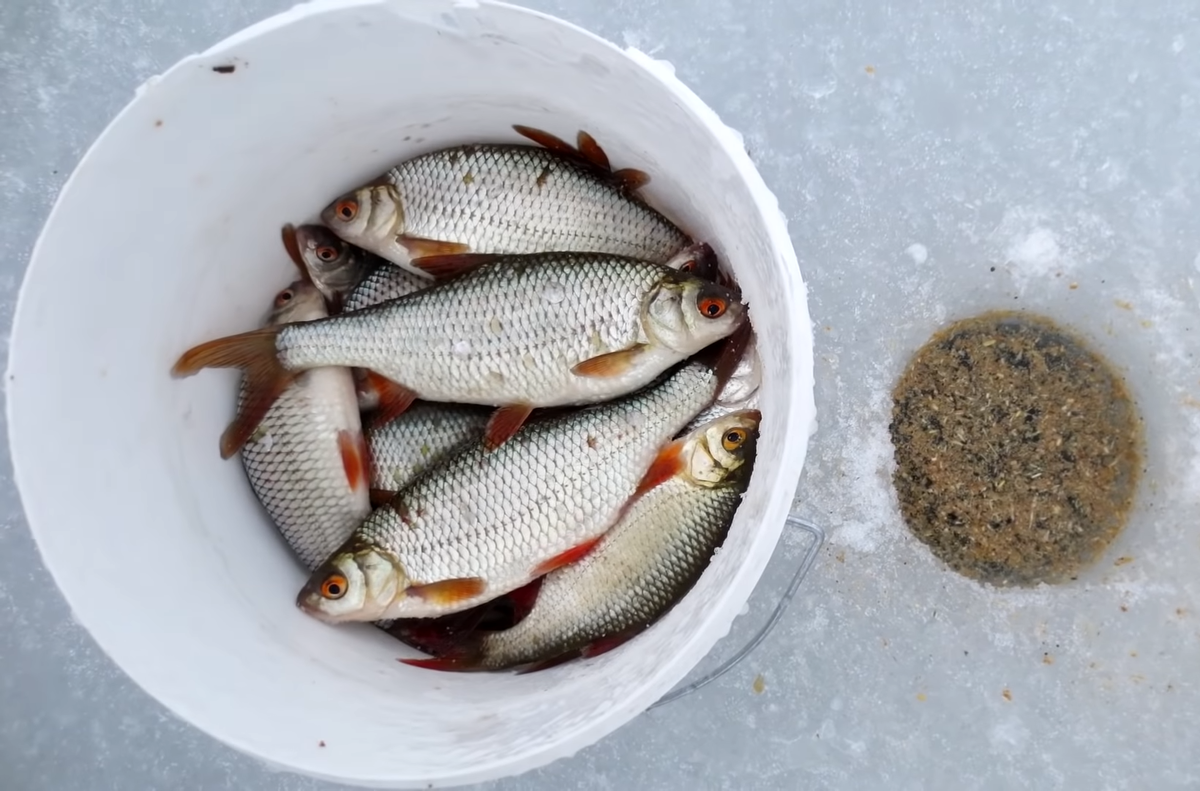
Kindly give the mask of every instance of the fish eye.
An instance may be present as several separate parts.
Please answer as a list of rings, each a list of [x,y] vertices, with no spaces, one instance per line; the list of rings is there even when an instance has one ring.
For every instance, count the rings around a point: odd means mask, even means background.
[[[282,307],[288,304],[293,299],[295,295],[293,290],[289,288],[282,291],[276,296],[275,303],[276,308]]]
[[[334,260],[338,257],[338,251],[332,246],[325,245],[316,248],[316,254],[319,259],[326,262],[330,262]]]
[[[706,297],[699,300],[698,307],[702,315],[713,319],[718,318],[726,312],[727,306],[726,300],[719,297]]]
[[[345,577],[339,574],[333,574],[326,578],[322,584],[321,589],[321,593],[324,598],[332,600],[340,599],[345,593],[348,587]]]
[[[729,430],[725,433],[722,439],[722,444],[725,450],[730,451],[734,451],[743,444],[746,438],[746,430],[739,428]]]
[[[356,217],[359,209],[357,200],[351,199],[343,199],[336,204],[335,209],[335,214],[341,219],[345,221],[351,221]]]

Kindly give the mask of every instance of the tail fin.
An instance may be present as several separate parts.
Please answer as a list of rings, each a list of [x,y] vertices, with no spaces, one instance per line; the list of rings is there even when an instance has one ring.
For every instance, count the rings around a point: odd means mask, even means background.
[[[205,368],[241,368],[244,373],[243,395],[236,418],[222,435],[220,446],[222,458],[229,458],[240,450],[275,402],[297,375],[285,370],[278,361],[275,340],[280,327],[267,327],[201,344],[185,352],[171,369],[174,377],[191,376]]]

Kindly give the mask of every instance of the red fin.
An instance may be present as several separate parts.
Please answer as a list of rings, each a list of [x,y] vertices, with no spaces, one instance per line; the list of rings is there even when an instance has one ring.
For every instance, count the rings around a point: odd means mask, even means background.
[[[507,596],[513,607],[512,617],[514,626],[522,621],[531,611],[536,603],[544,578],[540,575],[530,583],[510,592]]]
[[[545,131],[520,125],[514,125],[513,129],[523,136],[549,150],[574,159],[580,159],[580,152],[563,140]]]
[[[434,240],[402,234],[397,237],[397,242],[406,249],[413,260],[425,257],[460,254],[470,252],[470,246],[460,243]]]
[[[493,450],[499,447],[516,434],[532,412],[534,407],[527,404],[514,404],[501,407],[494,412],[488,422],[484,434],[484,445],[486,449]]]
[[[613,177],[621,188],[629,193],[635,192],[650,182],[650,176],[643,171],[631,168],[625,168],[614,172]]]
[[[288,223],[283,226],[281,231],[282,241],[285,249],[291,259],[299,270],[301,274],[302,279],[309,284],[313,284],[311,275],[304,263],[300,251],[296,236],[296,229],[292,224]]]
[[[364,378],[367,386],[371,391],[378,394],[379,404],[377,410],[370,420],[370,427],[379,428],[385,425],[406,411],[419,396],[416,392],[373,371],[367,371]]]
[[[644,475],[631,499],[635,499],[678,474],[684,469],[684,460],[682,452],[686,443],[685,439],[679,439],[671,442],[662,448]]]
[[[588,554],[598,543],[602,539],[602,535],[569,549],[535,567],[532,574],[539,577],[563,566],[576,562]]]
[[[422,658],[418,659],[397,659],[400,663],[419,668],[449,672],[461,672],[473,670],[474,666],[463,660],[454,658]]]
[[[464,601],[480,596],[486,588],[486,583],[483,579],[476,577],[468,577],[441,581],[427,584],[409,586],[405,591],[407,595],[414,596],[432,604],[444,606],[452,606]]]
[[[369,497],[370,503],[373,508],[381,507],[390,503],[395,497],[398,492],[383,489],[369,488]]]
[[[500,256],[494,254],[472,253],[460,253],[458,254],[436,255],[427,256],[413,260],[412,264],[437,280],[448,279],[471,271],[483,265],[497,260]]]
[[[356,437],[352,432],[343,429],[338,432],[338,445],[347,481],[352,491],[368,488],[368,470],[367,449],[365,439],[362,433],[358,432]]]
[[[581,130],[577,135],[578,147],[578,153],[594,165],[606,171],[611,171],[611,164],[606,154],[603,149],[592,136],[586,132]]]
[[[627,642],[643,630],[639,628],[599,638],[593,641],[581,650],[582,658],[592,658],[608,652]]]
[[[572,369],[573,373],[579,376],[599,378],[615,377],[626,373],[636,360],[639,355],[648,347],[644,344],[639,344],[629,349],[599,355],[576,364]]]
[[[238,414],[222,436],[220,446],[222,458],[228,458],[237,453],[253,433],[271,407],[294,379],[297,374],[283,369],[277,358],[276,337],[280,327],[267,327],[201,344],[185,352],[171,369],[174,377],[190,376],[205,368],[242,368],[244,375],[244,393]]]
[[[355,384],[359,410],[364,412],[377,408],[380,400],[380,395],[374,383],[370,377],[370,371],[366,369],[354,368],[352,372]]]
[[[527,665],[516,671],[517,676],[546,670],[580,657],[582,653],[578,650],[573,650],[545,659]]]

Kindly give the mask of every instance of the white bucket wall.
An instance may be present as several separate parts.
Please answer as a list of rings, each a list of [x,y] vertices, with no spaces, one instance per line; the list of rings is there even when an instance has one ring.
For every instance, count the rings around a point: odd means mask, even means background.
[[[660,62],[616,48],[557,19],[500,4],[429,2],[316,2],[249,28],[148,83],[98,140],[66,185],[34,251],[18,306],[8,373],[10,432],[17,484],[42,556],[82,625],[135,681],[177,714],[220,740],[278,766],[333,780],[382,788],[469,783],[524,771],[591,744],[645,709],[680,680],[727,630],[759,577],[777,541],[795,490],[814,420],[811,335],[804,288],[784,220],[734,134]],[[197,342],[259,326],[275,292],[295,276],[278,238],[281,224],[311,219],[328,200],[407,157],[459,142],[518,140],[513,123],[542,127],[568,139],[585,128],[603,144],[616,167],[638,167],[653,175],[647,198],[697,237],[711,242],[740,283],[760,339],[763,420],[757,467],[727,542],[693,592],[652,630],[606,656],[532,675],[442,674],[399,665],[395,658],[417,654],[369,626],[328,627],[298,612],[293,598],[306,577],[253,498],[239,461],[218,458],[217,437],[232,415],[237,374],[219,370],[176,381],[167,372],[180,353]]]

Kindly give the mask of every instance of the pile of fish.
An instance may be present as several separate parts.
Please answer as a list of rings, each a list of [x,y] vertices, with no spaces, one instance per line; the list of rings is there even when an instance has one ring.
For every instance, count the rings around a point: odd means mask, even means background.
[[[311,575],[295,600],[302,611],[326,623],[372,622],[431,657],[402,662],[442,670],[535,670],[610,650],[653,624],[693,586],[723,541],[748,483],[758,434],[758,368],[747,310],[709,245],[696,242],[638,195],[649,176],[637,170],[613,170],[598,143],[581,131],[576,147],[537,129],[514,127],[534,144],[467,144],[416,156],[328,204],[318,224],[283,227],[283,242],[302,276],[278,294],[264,327],[200,344],[183,354],[171,372],[186,377],[208,367],[242,370],[236,417],[219,441],[223,459],[240,453],[250,484],[282,535]]]

